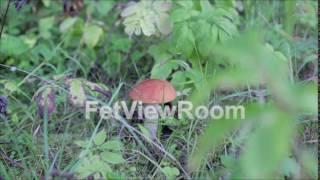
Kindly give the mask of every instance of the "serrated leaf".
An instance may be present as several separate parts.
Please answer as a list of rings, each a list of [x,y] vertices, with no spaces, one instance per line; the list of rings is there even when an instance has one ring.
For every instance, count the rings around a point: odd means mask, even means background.
[[[124,163],[125,161],[122,156],[122,154],[118,153],[111,152],[105,151],[107,152],[102,152],[100,155],[101,159],[111,164],[117,164]]]
[[[177,10],[173,10],[170,17],[173,22],[179,22],[183,21],[188,20],[191,16],[190,12],[186,9],[175,9]]]
[[[95,47],[98,42],[100,38],[103,33],[103,31],[101,27],[94,25],[89,25],[84,28],[84,41],[86,45],[92,48]]]
[[[151,78],[161,79],[165,79],[170,75],[172,71],[178,67],[178,64],[174,61],[165,61],[167,62],[159,63],[155,64],[151,71]]]
[[[171,5],[169,2],[154,1],[142,1],[138,2],[130,2],[126,8],[122,11],[121,15],[124,19],[123,23],[125,26],[125,32],[130,36],[134,34],[139,36],[142,33],[147,36],[150,36],[159,32],[166,35],[170,33],[171,29],[171,24],[168,17],[167,11],[170,9]]]
[[[195,42],[194,36],[192,31],[191,30],[188,26],[189,25],[185,24],[179,28],[177,34],[176,34],[178,38],[177,39],[176,45],[176,49],[183,54],[188,57],[192,54],[194,48]]]

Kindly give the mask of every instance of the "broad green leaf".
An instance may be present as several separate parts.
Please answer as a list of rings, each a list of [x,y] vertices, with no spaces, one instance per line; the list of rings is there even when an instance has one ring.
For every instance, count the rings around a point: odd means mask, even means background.
[[[230,36],[224,31],[220,29],[218,32],[219,36],[219,41],[223,43],[227,41],[229,38],[230,40]]]
[[[121,141],[117,140],[110,140],[112,141],[108,141],[103,144],[99,147],[100,149],[111,150],[118,151],[123,149],[123,143],[122,145]]]
[[[220,21],[217,21],[218,26],[229,36],[232,36],[236,34],[237,32],[237,30],[234,24],[229,20],[225,18],[221,18],[221,19],[218,20]]]
[[[170,75],[172,71],[178,67],[178,64],[174,61],[165,61],[167,62],[159,63],[155,64],[151,71],[151,78],[161,79],[165,79]]]
[[[96,134],[95,138],[94,136],[94,141],[95,145],[99,145],[98,146],[103,144],[105,142],[107,135],[106,137],[106,132],[103,130]]]
[[[97,10],[99,13],[100,14],[103,16],[105,16],[109,13],[113,6],[114,5],[114,1],[112,0],[99,0],[101,1],[96,1],[95,4],[95,6]]]
[[[50,31],[52,28],[54,24],[54,17],[52,16],[53,17],[48,17],[40,19],[39,22],[39,30],[42,37],[47,39],[51,37],[51,35]]]
[[[194,4],[193,1],[176,1],[177,4],[181,6],[185,9],[189,10],[193,8]]]
[[[61,23],[59,28],[61,32],[65,32],[69,29],[74,25],[75,25],[75,24],[78,19],[77,17],[70,18],[70,17],[66,19]]]
[[[173,22],[177,22],[184,21],[190,18],[191,16],[190,12],[186,9],[180,9],[182,8],[174,10],[173,10],[170,17]]]
[[[180,174],[179,170],[175,167],[171,167],[167,166],[163,168],[161,168],[161,171],[165,174],[168,179],[176,179],[174,178]]]
[[[21,36],[22,40],[23,38],[24,43],[28,45],[29,48],[33,48],[37,42],[38,38],[37,40],[37,37],[33,36]]]
[[[112,46],[108,48],[110,49],[109,50],[113,51],[117,51],[128,52],[129,51],[132,44],[132,41],[126,37],[121,36],[117,35],[111,35],[112,42],[111,40],[111,42]]]
[[[188,57],[192,54],[195,45],[195,41],[192,30],[189,28],[188,24],[184,24],[178,29],[175,35],[176,37],[177,35],[176,49],[184,55]]]
[[[111,164],[117,164],[124,163],[125,161],[122,156],[122,154],[118,153],[111,152],[105,151],[106,152],[102,152],[100,155],[101,159]]]
[[[184,86],[184,84],[186,81],[187,76],[186,76],[185,72],[179,71],[175,72],[172,76],[172,78],[171,82],[177,90],[183,90]]]
[[[150,47],[148,52],[150,53],[148,54],[151,54],[157,63],[162,62],[169,60],[172,56],[173,55],[168,52],[168,44],[166,43],[159,43],[161,44],[154,45]]]
[[[86,45],[92,48],[95,47],[98,42],[100,38],[103,33],[103,31],[101,27],[94,25],[89,25],[84,28],[84,41]]]
[[[6,55],[20,55],[25,52],[29,49],[27,44],[19,37],[8,35],[3,35],[1,39],[0,40],[0,52]]]

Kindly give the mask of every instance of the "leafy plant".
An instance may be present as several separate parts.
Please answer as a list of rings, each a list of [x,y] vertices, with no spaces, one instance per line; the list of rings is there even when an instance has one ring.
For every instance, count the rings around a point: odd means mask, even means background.
[[[87,150],[87,147],[91,145],[89,140],[85,141],[78,141],[74,142],[83,149],[82,153],[86,153],[87,155],[80,158],[79,164],[74,171],[77,172],[79,178],[85,178],[91,175],[96,178],[107,178],[111,175],[114,176],[113,171],[111,167],[118,164],[124,163],[125,161],[122,156],[123,144],[118,140],[114,140],[106,141],[107,135],[106,137],[106,132],[107,131],[103,130],[96,134],[93,140],[93,146]],[[122,176],[118,176],[118,178],[120,177]]]

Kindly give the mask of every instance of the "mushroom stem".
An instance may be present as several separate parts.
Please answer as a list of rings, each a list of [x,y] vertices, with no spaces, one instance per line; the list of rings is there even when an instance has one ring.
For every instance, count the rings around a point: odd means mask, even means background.
[[[145,107],[145,114],[144,127],[148,130],[150,134],[150,138],[153,140],[155,140],[157,139],[158,121],[159,117],[158,104],[150,104]]]
[[[149,134],[150,132],[150,137],[152,140],[156,140],[157,138],[158,123],[157,120],[145,119],[144,126],[147,130],[148,128]]]

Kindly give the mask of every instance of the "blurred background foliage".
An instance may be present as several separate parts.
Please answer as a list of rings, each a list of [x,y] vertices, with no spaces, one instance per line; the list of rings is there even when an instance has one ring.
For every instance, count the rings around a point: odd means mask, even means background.
[[[177,179],[233,179],[237,178],[254,179],[317,179],[317,85],[317,0],[229,0],[139,1],[131,2],[124,0],[10,0],[0,0],[0,27],[4,25],[0,41],[0,92],[8,101],[7,113],[1,113],[0,132],[0,177],[7,179],[38,179],[43,177],[84,178],[89,177],[111,179],[124,179],[138,177]],[[117,100],[127,99],[127,92],[134,83],[147,78],[165,79],[171,81],[179,92],[178,100],[190,100],[199,105],[242,105],[246,107],[246,119],[193,119],[166,119],[161,122],[162,132],[158,135],[162,145],[154,150],[145,138],[145,132],[139,121],[102,121],[96,116],[90,122],[84,119],[82,105],[86,99],[98,99],[109,104]]]

